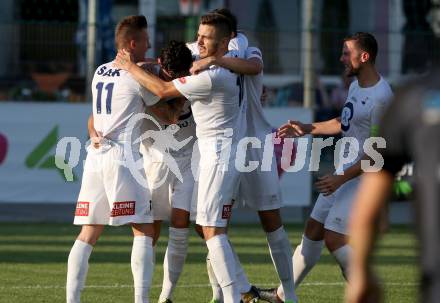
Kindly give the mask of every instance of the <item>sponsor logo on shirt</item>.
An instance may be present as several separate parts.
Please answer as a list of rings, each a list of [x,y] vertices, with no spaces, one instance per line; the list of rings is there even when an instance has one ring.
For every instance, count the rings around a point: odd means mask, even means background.
[[[115,202],[113,203],[113,207],[111,213],[111,217],[125,216],[134,215],[135,213],[135,201],[126,201],[122,202]]]
[[[222,215],[222,219],[229,219],[231,216],[232,209],[232,205],[223,205]]]
[[[186,78],[184,77],[180,77],[182,78],[178,78],[179,82],[181,82],[183,84],[187,83],[186,82]]]
[[[89,214],[89,206],[90,202],[86,202],[78,201],[76,206],[75,215],[76,216],[88,216]]]

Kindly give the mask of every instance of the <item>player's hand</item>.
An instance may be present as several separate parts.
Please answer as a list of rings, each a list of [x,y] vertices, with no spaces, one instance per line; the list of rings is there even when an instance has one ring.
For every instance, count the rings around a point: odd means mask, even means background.
[[[303,136],[309,133],[310,133],[309,126],[298,121],[287,120],[289,122],[285,124],[280,127],[277,132],[277,136],[281,138],[288,138],[286,137],[294,138]]]
[[[190,73],[193,75],[195,75],[209,68],[213,63],[215,59],[215,58],[211,56],[193,62],[192,66],[190,69]]]
[[[382,292],[377,279],[373,274],[367,274],[362,271],[357,271],[355,270],[350,273],[349,282],[346,287],[345,295],[346,303],[373,303],[382,302],[381,297]]]
[[[339,175],[326,175],[317,179],[320,180],[316,182],[315,185],[319,192],[323,194],[325,196],[327,196],[333,193],[344,183],[344,179],[343,176]]]
[[[101,141],[103,137],[102,137],[98,135],[99,136],[92,136],[90,139],[92,144],[95,149],[98,149],[101,145]]]
[[[132,65],[134,65],[133,60],[130,53],[124,49],[120,50],[119,50],[115,59],[114,64],[115,67],[129,71],[129,70]]]

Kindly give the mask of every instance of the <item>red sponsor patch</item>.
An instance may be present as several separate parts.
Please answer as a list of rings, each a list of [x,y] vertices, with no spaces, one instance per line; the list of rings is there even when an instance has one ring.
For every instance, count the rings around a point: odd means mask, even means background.
[[[90,202],[86,202],[78,201],[76,206],[75,215],[76,216],[88,216],[89,214],[89,206]]]
[[[184,84],[186,83],[186,78],[185,77],[181,77],[177,79],[180,81],[178,82],[182,82],[180,83]]]
[[[222,219],[229,219],[231,216],[232,209],[232,205],[223,205],[222,215]]]
[[[111,213],[111,217],[125,216],[134,215],[135,213],[135,201],[126,201],[122,202],[115,202],[113,203],[113,207]]]

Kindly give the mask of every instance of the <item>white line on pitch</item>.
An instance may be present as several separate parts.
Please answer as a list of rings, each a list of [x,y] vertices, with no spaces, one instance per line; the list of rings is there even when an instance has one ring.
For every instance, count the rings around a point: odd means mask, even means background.
[[[25,285],[21,286],[1,286],[0,290],[13,289],[64,289],[66,285]],[[344,286],[346,282],[308,282],[306,283],[302,283],[301,286]],[[86,285],[85,288],[132,288],[134,285],[120,284],[115,284],[111,285]],[[418,286],[420,283],[412,282],[389,282],[384,284],[387,286]],[[179,285],[178,288],[206,288],[210,287],[210,284],[186,284],[182,285]],[[256,282],[256,285],[266,287],[274,287],[278,284],[270,283],[265,283],[261,284]],[[152,285],[151,288],[161,288],[163,285]]]

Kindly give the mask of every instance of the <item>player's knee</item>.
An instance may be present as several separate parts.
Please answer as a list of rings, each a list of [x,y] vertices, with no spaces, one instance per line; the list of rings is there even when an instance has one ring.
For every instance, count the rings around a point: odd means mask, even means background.
[[[306,223],[306,225],[304,233],[307,238],[313,241],[320,241],[324,239],[324,232],[325,232],[324,228],[324,224],[321,223],[312,218],[309,218]]]
[[[81,230],[80,234],[78,235],[77,239],[90,245],[94,246],[98,240],[105,226],[101,225],[84,225]]]
[[[145,236],[149,237],[154,238],[155,232],[155,230],[153,224],[141,223],[143,224],[134,224],[136,223],[132,224],[133,235],[136,236]]]
[[[343,246],[347,243],[345,236],[331,231],[326,231],[324,237],[325,244],[329,251],[332,252],[338,249]]]
[[[173,215],[178,213],[174,212],[172,212],[171,221],[171,227],[178,228],[187,228],[189,225],[189,213],[185,211],[181,210],[178,214],[179,215]]]
[[[276,231],[278,229],[282,226],[282,221],[279,209],[278,209],[273,210],[261,211],[258,212],[263,229],[267,233]]]
[[[202,226],[201,226],[197,224],[194,227],[195,230],[199,236],[203,239],[204,239],[204,236]]]

